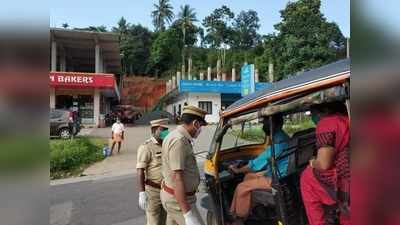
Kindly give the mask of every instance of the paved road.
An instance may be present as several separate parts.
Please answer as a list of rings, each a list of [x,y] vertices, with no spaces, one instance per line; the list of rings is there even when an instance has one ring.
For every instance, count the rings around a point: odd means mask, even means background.
[[[148,137],[148,127],[139,128],[127,128],[127,134],[132,137],[131,141],[124,146],[124,152],[117,156],[111,157],[109,161],[98,163],[91,168],[98,174],[94,174],[81,178],[69,179],[62,181],[53,182],[50,188],[50,224],[55,225],[145,225],[145,219],[144,212],[137,207],[138,194],[137,196],[135,165],[137,146]],[[196,152],[208,150],[209,145],[216,126],[210,126],[205,128],[194,144]],[[108,130],[102,129],[96,129],[91,132],[91,135],[99,136],[108,135]],[[201,170],[204,159],[204,154],[197,156],[199,166]],[[123,171],[127,173],[122,174],[113,170]],[[200,199],[203,193],[199,193],[198,198]],[[203,217],[206,212],[202,211]]]

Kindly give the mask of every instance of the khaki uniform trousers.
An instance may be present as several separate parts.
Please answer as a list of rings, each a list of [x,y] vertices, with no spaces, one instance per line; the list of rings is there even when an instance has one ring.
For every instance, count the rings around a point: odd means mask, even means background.
[[[179,205],[175,199],[175,197],[168,193],[163,190],[161,191],[161,195],[162,203],[164,208],[167,212],[167,216],[166,225],[186,225],[183,214],[181,210]],[[202,224],[202,225],[206,225],[205,224],[197,208],[196,203],[196,197],[194,196],[189,196],[191,197],[187,197],[187,200],[191,207],[191,208],[196,216]]]
[[[148,197],[148,206],[146,210],[147,225],[165,225],[166,219],[166,213],[162,205],[160,197],[160,189],[155,188],[148,185],[145,186],[145,191]]]

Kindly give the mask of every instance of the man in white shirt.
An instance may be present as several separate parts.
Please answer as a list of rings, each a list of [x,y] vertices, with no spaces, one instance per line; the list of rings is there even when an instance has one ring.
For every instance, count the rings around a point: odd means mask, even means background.
[[[124,126],[121,122],[119,118],[118,117],[116,121],[112,126],[112,140],[111,155],[113,154],[113,150],[114,150],[115,143],[118,143],[118,154],[120,151],[122,141],[124,138]]]

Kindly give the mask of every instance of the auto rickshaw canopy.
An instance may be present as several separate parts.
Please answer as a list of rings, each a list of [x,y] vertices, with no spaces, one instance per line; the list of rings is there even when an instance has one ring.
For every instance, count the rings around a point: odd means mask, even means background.
[[[314,93],[314,100],[318,97],[323,98],[327,96],[326,94],[331,94],[333,101],[334,99],[344,95],[343,90],[339,90],[333,88],[349,82],[350,74],[350,59],[345,59],[314,69],[306,71],[283,80],[274,83],[269,87],[246,96],[229,106],[226,110],[221,113],[221,118],[227,118],[237,116],[242,113],[254,109],[258,109],[265,106],[269,103],[276,102],[280,100],[289,99],[296,96]],[[323,99],[320,101],[330,101],[330,99]],[[325,91],[317,93],[321,90],[325,90]]]

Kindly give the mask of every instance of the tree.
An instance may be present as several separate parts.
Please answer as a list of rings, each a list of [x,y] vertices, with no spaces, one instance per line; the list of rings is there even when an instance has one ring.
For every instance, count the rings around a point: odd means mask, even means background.
[[[113,27],[112,31],[119,34],[119,41],[120,49],[122,56],[122,63],[123,73],[132,74],[146,74],[149,62],[151,45],[153,36],[151,31],[144,27],[140,25],[132,25],[126,22],[126,20],[122,17],[118,23],[118,27]]]
[[[66,29],[69,27],[69,24],[67,23],[63,23],[62,26],[65,30]]]
[[[91,26],[83,28],[74,28],[74,30],[88,31],[99,32],[108,32],[107,28],[105,27],[107,26],[102,25],[100,26]]]
[[[184,48],[182,52],[182,65],[185,65],[185,60],[186,48],[188,47],[190,49],[194,44],[197,40],[197,38],[198,28],[193,23],[197,21],[196,14],[193,8],[189,7],[191,6],[187,4],[185,5],[180,7],[180,11],[178,15],[178,18],[176,22],[174,27],[180,27],[182,32],[182,38],[183,48]]]
[[[172,20],[174,16],[173,9],[172,5],[169,2],[169,0],[159,0],[158,6],[157,4],[153,4],[153,5],[155,9],[156,10],[152,11],[151,15],[153,19],[153,23],[156,32],[160,31],[164,31],[166,23],[170,23]]]
[[[154,41],[151,50],[150,63],[148,68],[148,72],[153,73],[157,77],[165,75],[169,72],[178,69],[177,65],[179,64],[181,51],[182,47],[182,43],[180,33],[178,30],[171,28],[163,32],[160,32],[157,37]]]
[[[337,24],[333,22],[328,22],[320,10],[321,4],[320,0],[301,0],[294,2],[289,2],[284,10],[281,11],[282,21],[274,26],[278,33],[270,36],[263,42],[266,46],[264,56],[265,60],[272,60],[274,64],[274,74],[276,78],[280,79],[300,71],[314,68],[337,60],[345,57],[346,46],[346,39],[342,34]]]
[[[234,21],[233,27],[234,33],[233,42],[232,47],[236,48],[240,48],[244,49],[254,47],[260,41],[260,36],[257,32],[260,27],[259,20],[258,16],[256,11],[252,10],[246,11],[241,11],[237,16]]]
[[[113,26],[112,31],[119,34],[120,36],[125,35],[126,35],[129,25],[124,17],[121,17],[117,24],[118,24],[118,27],[114,27]]]
[[[125,61],[128,67],[129,74],[146,74],[150,58],[151,47],[152,43],[152,32],[147,28],[140,25],[130,25],[127,32],[127,36],[126,40],[121,43],[121,49],[124,53]]]
[[[205,28],[207,33],[205,37],[205,42],[214,48],[219,48],[223,44],[228,45],[231,43],[232,35],[232,29],[231,24],[234,17],[234,13],[226,6],[224,5],[220,8],[215,9],[209,16],[204,18],[202,23]]]

